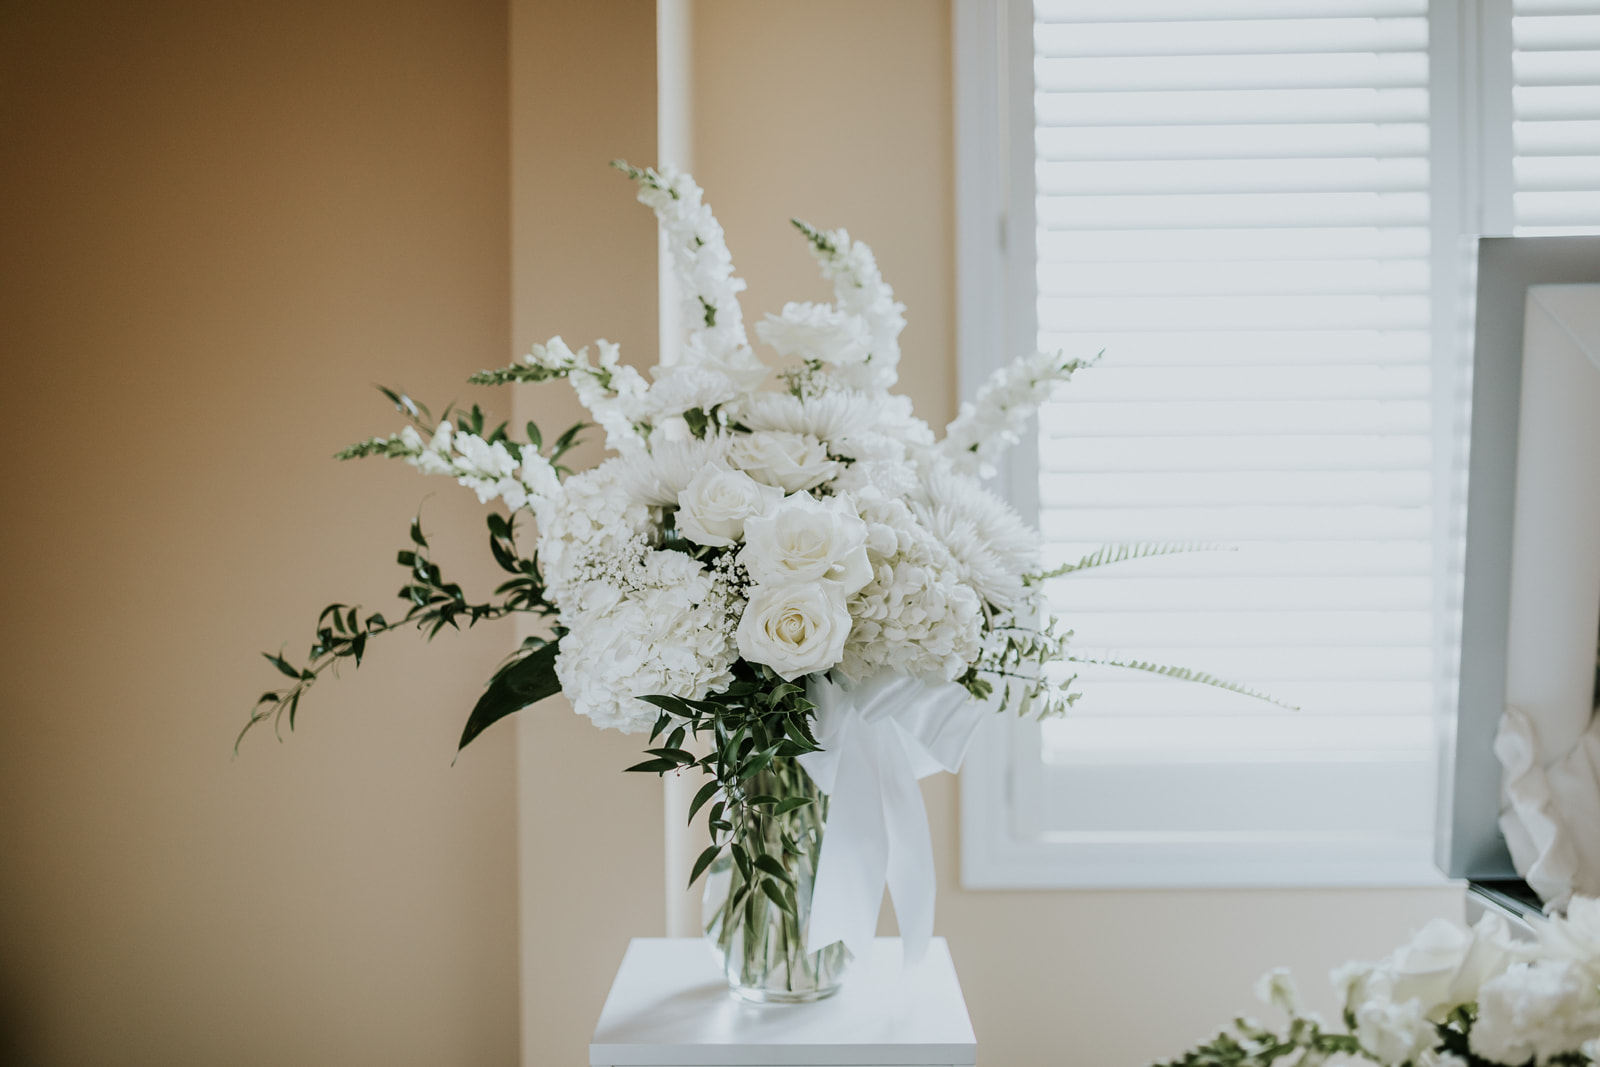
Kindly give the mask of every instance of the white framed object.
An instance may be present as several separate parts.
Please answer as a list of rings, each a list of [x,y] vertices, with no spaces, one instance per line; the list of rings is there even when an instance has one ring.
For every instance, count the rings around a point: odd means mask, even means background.
[[[999,721],[987,725],[973,747],[962,775],[962,882],[969,888],[1001,888],[1439,885],[1443,880],[1429,859],[1434,791],[1431,707],[1417,698],[1402,724],[1380,724],[1361,755],[1302,740],[1299,759],[1271,766],[1270,738],[1242,761],[1237,777],[1223,768],[1202,782],[1196,769],[1206,761],[1171,751],[1140,761],[1135,738],[1113,757],[1052,765],[1041,755],[1048,741],[1033,722]],[[997,364],[1040,345],[1036,197],[1034,4],[1007,0],[956,0],[958,366],[964,396]],[[1143,70],[1159,81],[1173,65],[1152,54],[1133,64],[1115,62],[1120,41],[1150,28],[1096,25],[1144,18],[1143,9],[1101,5],[1083,16],[1087,26],[1054,26],[1063,42],[1082,31],[1088,74],[1050,74],[1087,98],[1115,101],[1163,95],[1118,92],[1138,85],[1092,85]],[[1417,153],[1431,129],[1460,121],[1455,112],[1415,110],[1417,87],[1408,83],[1392,93],[1380,84],[1374,98],[1395,99],[1411,127],[1376,126],[1386,139],[1371,153],[1401,182],[1417,182]],[[1372,254],[1375,260],[1402,254],[1420,261],[1396,273],[1373,266],[1372,305],[1448,303],[1457,288],[1437,271],[1431,293],[1405,272],[1427,269],[1425,220]],[[1455,30],[1418,38],[1416,26],[1428,5],[1411,4],[1385,48],[1406,54],[1387,67],[1401,80],[1462,45]],[[1027,519],[1038,522],[1041,478],[1037,450],[1023,446],[1000,471],[1000,489]],[[1407,650],[1412,674],[1424,674],[1429,642],[1426,596],[1419,593]],[[1431,192],[1452,206],[1463,200],[1457,168],[1443,164],[1433,169]],[[1385,210],[1407,211],[1420,194],[1408,186],[1395,195],[1379,187],[1371,196]],[[1082,14],[1073,5],[1040,3],[1046,19]],[[1228,169],[1221,157],[1194,168],[1200,180]],[[1387,381],[1413,372],[1373,368],[1372,379]],[[1351,768],[1361,761],[1370,783],[1352,787]],[[1207,289],[1203,270],[1175,282]],[[1418,562],[1408,582],[1426,584],[1427,562]],[[1273,269],[1256,272],[1267,291],[1278,285]],[[1226,673],[1230,668],[1195,659],[1184,665]],[[1142,150],[1131,126],[1123,143],[1137,157]],[[1140,194],[1161,189],[1107,187],[1099,192]],[[1120,263],[1108,274],[1146,283]],[[1353,271],[1331,286],[1369,284]],[[1416,455],[1426,456],[1426,431],[1417,431]],[[1333,390],[1349,389],[1349,379],[1329,374]],[[1370,407],[1381,415],[1386,401],[1375,393]],[[1457,232],[1453,216],[1432,228]],[[1407,400],[1422,409],[1430,402],[1424,394]],[[1177,42],[1172,54],[1188,56],[1190,46]],[[1104,280],[1079,271],[1092,289]],[[1349,818],[1328,817],[1341,805]],[[1429,360],[1425,339],[1417,363]]]
[[[1534,722],[1543,766],[1569,751],[1591,721],[1596,627],[1600,625],[1600,362],[1600,237],[1488,238],[1480,241],[1459,682],[1456,713],[1443,721],[1437,860],[1450,875],[1487,882],[1518,878],[1500,826],[1503,796],[1501,767],[1493,746],[1507,704],[1521,708]]]
[[[735,999],[728,989],[719,958],[705,938],[636,938],[630,943],[593,1035],[589,1062],[594,1067],[965,1067],[976,1063],[976,1042],[946,941],[936,937],[920,965],[903,968],[899,938],[876,938],[868,958],[855,960],[840,993],[817,1003],[757,1005]]]

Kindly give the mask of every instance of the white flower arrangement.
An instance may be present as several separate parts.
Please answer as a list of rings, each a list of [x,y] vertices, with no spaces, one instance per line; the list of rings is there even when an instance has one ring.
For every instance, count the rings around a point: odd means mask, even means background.
[[[411,424],[340,452],[339,459],[383,455],[458,481],[487,505],[491,553],[509,576],[488,602],[474,602],[435,565],[419,521],[398,561],[408,572],[403,619],[336,603],[323,611],[305,666],[267,654],[291,685],[262,695],[247,723],[294,721],[303,695],[330,666],[361,659],[370,638],[412,624],[428,634],[528,612],[550,623],[494,675],[466,721],[462,748],[496,721],[559,692],[598,726],[651,735],[650,758],[628,770],[662,774],[697,769],[709,778],[689,812],[705,811],[713,842],[695,862],[691,882],[720,857],[738,868],[719,920],[726,949],[770,907],[782,912],[785,973],[835,974],[841,941],[870,936],[886,862],[856,858],[815,881],[826,797],[818,783],[844,776],[874,818],[917,826],[915,777],[933,765],[954,771],[982,710],[1058,716],[1073,703],[1066,636],[1044,612],[1041,583],[1050,576],[1173,550],[1171,546],[1123,546],[1041,574],[1038,537],[1003,500],[980,483],[1053,387],[1086,364],[1057,354],[1032,354],[996,375],[939,438],[895,393],[905,315],[867,245],[795,222],[835,294],[833,304],[791,303],[757,325],[757,336],[782,362],[769,367],[750,346],[724,233],[688,174],[620,166],[661,221],[689,325],[677,360],[640,375],[607,340],[575,351],[558,336],[534,347],[521,362],[470,379],[487,386],[565,380],[603,433],[611,456],[582,473],[565,465],[584,423],[548,443],[533,422],[520,438],[473,408],[438,418],[401,392],[383,390]],[[926,893],[907,944],[925,944],[932,926],[932,845],[901,840],[896,893]],[[810,885],[835,939],[805,948]],[[1207,675],[1132,661],[1119,665],[1248,692]],[[822,748],[812,727],[857,739],[851,760]],[[748,967],[765,974],[763,939],[744,939]],[[846,899],[869,902],[873,914],[847,914]],[[537,537],[519,536],[519,522],[532,518]]]
[[[1573,898],[1564,917],[1532,920],[1537,940],[1515,941],[1503,919],[1490,912],[1470,930],[1444,920],[1430,922],[1408,943],[1378,963],[1349,963],[1335,970],[1330,978],[1341,999],[1345,1034],[1329,1030],[1324,1020],[1302,1009],[1292,980],[1282,969],[1265,975],[1256,989],[1260,999],[1289,1015],[1288,1026],[1282,1032],[1241,1017],[1229,1032],[1173,1061],[1171,1067],[1261,1067],[1278,1062],[1297,1065],[1364,1060],[1390,1067],[1575,1067],[1600,1062],[1600,900]]]

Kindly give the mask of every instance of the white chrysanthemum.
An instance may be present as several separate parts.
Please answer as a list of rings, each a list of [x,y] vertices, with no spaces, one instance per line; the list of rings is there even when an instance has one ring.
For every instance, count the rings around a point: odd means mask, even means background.
[[[872,356],[872,337],[867,322],[860,317],[828,305],[791,302],[786,304],[779,315],[769,315],[756,326],[757,336],[780,355],[844,366],[864,363]]]
[[[697,409],[703,412],[736,399],[743,391],[737,382],[722,371],[701,365],[686,363],[666,368],[654,368],[656,379],[651,387],[648,398],[651,414],[659,420]]]
[[[676,506],[681,493],[701,471],[710,466],[723,465],[726,448],[726,440],[717,436],[704,439],[687,438],[679,441],[655,440],[648,453],[637,453],[629,456],[617,465],[619,484],[632,499],[653,507]]]
[[[730,684],[738,651],[732,634],[739,611],[725,584],[690,557],[676,551],[647,551],[615,578],[591,582],[576,593],[576,610],[563,610],[562,623],[569,631],[562,639],[554,669],[575,711],[590,718],[597,725],[630,733],[647,731],[660,712],[637,697],[662,694],[697,700]]]
[[[998,371],[980,388],[974,401],[962,404],[957,418],[950,423],[940,447],[941,452],[963,473],[975,473],[987,478],[995,474],[995,461],[1006,449],[1019,442],[1029,420],[1057,382],[1068,380],[1079,364],[1056,354],[1040,352],[1020,359]]]
[[[852,390],[836,389],[832,391],[802,399],[786,392],[760,392],[748,394],[738,402],[731,415],[735,421],[753,431],[768,431],[807,435],[830,445],[847,440],[868,430],[878,417],[874,399]]]
[[[874,578],[848,603],[855,622],[845,648],[841,670],[857,681],[885,669],[934,681],[950,681],[960,676],[982,652],[983,615],[977,593],[959,579],[957,564],[942,544],[920,525],[904,502],[866,489],[850,499],[868,528],[866,544]]]
[[[1025,593],[1022,575],[1037,568],[1039,545],[1038,534],[1004,501],[974,481],[945,469],[932,471],[925,484],[927,502],[914,506],[920,522],[945,545],[959,566],[961,575],[987,602],[1003,610],[1015,610]]]
[[[1472,1050],[1479,1055],[1501,1064],[1546,1063],[1556,1056],[1577,1051],[1584,1043],[1600,1038],[1600,992],[1591,976],[1572,960],[1546,960],[1517,964],[1484,984],[1479,993],[1479,1014],[1470,1036]]]

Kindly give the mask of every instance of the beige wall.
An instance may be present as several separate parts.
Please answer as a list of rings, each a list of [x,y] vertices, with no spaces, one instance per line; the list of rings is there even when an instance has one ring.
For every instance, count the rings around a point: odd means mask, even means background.
[[[620,344],[624,359],[642,368],[656,363],[657,237],[651,212],[635,202],[631,184],[606,164],[619,156],[644,165],[654,160],[656,114],[654,5],[647,0],[547,3],[518,1],[512,5],[512,342],[518,354],[558,333],[575,347],[602,337]],[[519,827],[522,861],[523,1064],[587,1064],[587,1042],[629,937],[663,935],[662,785],[654,776],[622,774],[621,769],[638,761],[644,738],[597,730],[557,697],[519,716],[516,726],[519,754]],[[517,415],[562,430],[583,415],[565,384],[521,387]],[[591,448],[580,459],[590,466],[601,454]]]
[[[0,547],[6,573],[0,643],[0,1062],[51,1064],[417,1064],[514,1062],[517,1030],[513,731],[491,731],[452,768],[453,747],[474,692],[512,642],[508,631],[441,637],[431,649],[409,632],[374,647],[368,667],[318,689],[282,746],[261,731],[232,759],[231,744],[255,695],[275,681],[256,649],[304,651],[317,610],[335,597],[392,609],[408,519],[427,492],[424,523],[467,583],[485,589],[480,510],[465,492],[399,467],[335,465],[333,450],[395,423],[371,383],[387,380],[441,402],[475,397],[462,379],[508,352],[506,9],[501,2],[6,4],[0,14],[0,388],[8,414]]]
[[[730,0],[694,0],[696,172],[724,224],[736,262],[751,286],[744,306],[750,320],[790,299],[826,298],[810,260],[785,223],[791,213],[827,227],[844,226],[873,245],[886,277],[909,308],[901,388],[936,426],[954,414],[953,201],[949,5],[917,0],[760,5]],[[960,889],[956,780],[942,775],[925,783],[940,876],[938,931],[951,942],[985,1062],[1000,1065],[1133,1065],[1173,1055],[1239,1011],[1257,1011],[1250,991],[1255,978],[1272,965],[1292,965],[1310,996],[1326,1000],[1325,972],[1345,958],[1380,955],[1433,915],[1461,916],[1458,891],[967,892]]]

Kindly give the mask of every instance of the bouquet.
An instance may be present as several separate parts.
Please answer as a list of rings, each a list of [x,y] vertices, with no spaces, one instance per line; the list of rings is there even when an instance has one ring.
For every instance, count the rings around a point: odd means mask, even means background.
[[[1257,986],[1258,997],[1288,1014],[1288,1026],[1280,1031],[1240,1018],[1233,1030],[1171,1062],[1170,1067],[1261,1067],[1280,1062],[1301,1067],[1329,1062],[1371,1062],[1390,1067],[1580,1067],[1600,1062],[1600,900],[1573,898],[1565,916],[1533,921],[1533,941],[1515,941],[1502,917],[1489,912],[1470,931],[1440,918],[1423,928],[1412,941],[1379,963],[1348,963],[1330,977],[1343,1002],[1344,1033],[1329,1030],[1325,1021],[1301,1009],[1294,984],[1285,970],[1271,971]]]
[[[470,379],[487,386],[566,380],[613,454],[591,470],[573,472],[565,462],[585,423],[548,442],[533,422],[518,436],[476,408],[438,416],[399,391],[384,390],[409,425],[339,452],[339,458],[386,456],[456,481],[496,508],[487,518],[491,553],[508,576],[489,601],[472,601],[433,561],[419,521],[398,561],[407,573],[404,619],[330,604],[303,665],[267,654],[291,684],[261,697],[249,722],[294,720],[304,693],[329,666],[360,660],[371,637],[411,624],[429,633],[528,612],[550,623],[494,674],[466,722],[462,747],[499,719],[559,692],[596,725],[649,736],[648,758],[629,771],[705,775],[689,817],[704,814],[713,841],[694,863],[691,883],[709,869],[707,925],[726,957],[731,982],[757,999],[806,999],[835,989],[849,950],[870,941],[886,884],[913,960],[932,934],[932,849],[915,779],[940,769],[953,771],[985,710],[1057,716],[1073,703],[1066,636],[1044,613],[1040,585],[1049,576],[1171,548],[1129,546],[1043,572],[1036,533],[980,481],[1003,450],[1019,441],[1036,406],[1085,362],[1039,352],[996,373],[938,439],[894,387],[905,315],[865,243],[794,222],[833,291],[834,303],[790,303],[757,325],[756,336],[780,362],[770,368],[749,344],[724,233],[688,174],[618,165],[659,218],[689,326],[676,357],[642,376],[606,340],[576,351],[556,336],[514,364]],[[1225,685],[1212,677],[1164,667],[1162,673]]]

